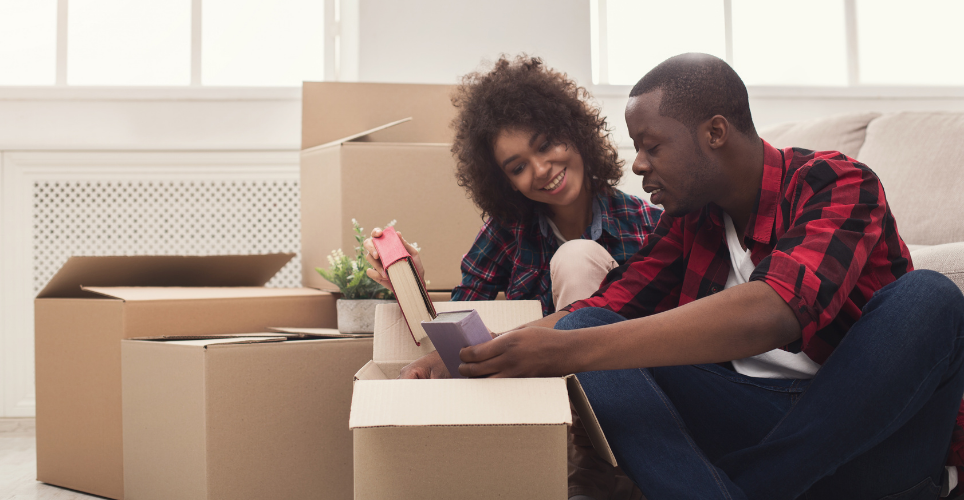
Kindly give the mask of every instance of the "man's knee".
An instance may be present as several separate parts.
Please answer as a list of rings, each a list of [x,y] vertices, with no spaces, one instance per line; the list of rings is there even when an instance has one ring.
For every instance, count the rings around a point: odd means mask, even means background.
[[[964,320],[964,295],[955,283],[941,273],[930,270],[915,270],[901,277],[888,287],[895,287],[888,298],[895,302],[911,307],[921,314],[952,314]]]
[[[586,307],[572,312],[561,318],[553,327],[557,330],[572,330],[610,324],[626,320],[625,318],[617,313],[604,308]]]

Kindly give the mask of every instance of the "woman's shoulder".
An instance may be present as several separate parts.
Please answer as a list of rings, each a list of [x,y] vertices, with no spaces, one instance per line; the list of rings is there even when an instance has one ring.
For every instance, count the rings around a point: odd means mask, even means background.
[[[525,227],[518,223],[497,221],[495,218],[489,217],[483,223],[474,243],[473,248],[478,249],[485,249],[489,251],[504,251],[510,248],[517,246],[521,235],[525,231]]]
[[[655,225],[662,213],[662,209],[642,198],[622,191],[614,188],[612,194],[605,197],[607,211],[614,217],[618,219],[625,219],[630,218],[637,224],[641,217],[648,224]]]

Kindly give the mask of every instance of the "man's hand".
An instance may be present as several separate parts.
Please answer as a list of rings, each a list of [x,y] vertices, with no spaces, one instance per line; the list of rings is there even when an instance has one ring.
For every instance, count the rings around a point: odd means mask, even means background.
[[[530,326],[508,332],[488,342],[464,348],[460,352],[461,363],[459,370],[462,375],[469,377],[538,377],[563,376],[574,372],[572,365],[574,347],[577,345],[578,334],[571,331],[557,331],[550,328]]]
[[[371,233],[371,237],[364,240],[363,245],[366,255],[366,259],[373,268],[366,270],[367,276],[381,285],[393,291],[388,276],[372,241],[372,238],[377,238],[382,236],[383,232],[381,228],[374,228]],[[402,236],[400,232],[397,232],[405,248],[410,254],[419,278],[425,287],[424,268],[420,259],[419,252],[415,247],[407,242]]]
[[[450,375],[441,358],[437,351],[433,352],[423,356],[402,368],[398,377],[400,379],[429,379],[450,378]]]

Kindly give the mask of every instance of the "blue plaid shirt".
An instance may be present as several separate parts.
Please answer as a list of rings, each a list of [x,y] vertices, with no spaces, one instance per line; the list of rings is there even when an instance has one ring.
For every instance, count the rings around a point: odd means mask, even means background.
[[[502,290],[508,300],[537,299],[541,301],[544,315],[555,311],[552,299],[549,264],[559,244],[544,216],[537,215],[527,223],[500,224],[492,219],[486,221],[471,248],[462,260],[462,283],[453,290],[451,300],[492,300]],[[644,238],[653,231],[662,213],[661,209],[639,198],[616,190],[613,196],[600,195],[594,200],[592,222],[581,238],[595,240],[606,249],[621,266],[642,247]]]

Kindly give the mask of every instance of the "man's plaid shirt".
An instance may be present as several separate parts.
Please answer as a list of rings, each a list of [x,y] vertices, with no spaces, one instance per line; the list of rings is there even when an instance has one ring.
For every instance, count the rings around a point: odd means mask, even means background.
[[[866,166],[838,152],[817,152],[793,148],[778,150],[764,141],[764,169],[761,190],[743,238],[755,267],[749,281],[765,281],[791,306],[802,328],[802,339],[784,348],[792,352],[804,352],[814,361],[822,364],[861,315],[861,310],[875,292],[912,269],[909,251],[898,235],[896,224],[877,176]],[[586,306],[604,307],[632,319],[671,309],[723,290],[731,267],[721,208],[712,204],[683,217],[663,216],[654,234],[648,238],[642,250],[624,265],[611,271],[596,294],[567,308],[572,311]]]
[[[462,283],[452,291],[452,301],[493,299],[503,290],[508,300],[537,299],[541,301],[544,315],[555,311],[552,299],[549,264],[559,244],[542,215],[536,215],[531,221],[524,223],[501,224],[491,219],[486,221],[471,248],[462,261]],[[623,264],[642,247],[644,237],[653,231],[662,213],[661,209],[638,198],[617,190],[613,196],[598,196],[593,203],[593,222],[581,238],[596,240],[619,264]]]

